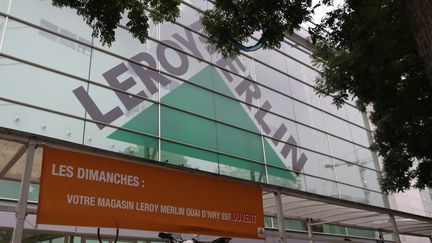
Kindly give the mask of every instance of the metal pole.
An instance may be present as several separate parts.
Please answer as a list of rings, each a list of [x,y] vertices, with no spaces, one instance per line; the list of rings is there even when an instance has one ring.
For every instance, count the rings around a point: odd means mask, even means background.
[[[283,212],[282,205],[281,192],[279,191],[274,193],[275,197],[276,209],[278,224],[279,233],[280,241],[281,242],[285,243],[286,241],[286,236],[285,229]]]
[[[313,239],[311,238],[313,237],[312,234],[312,224],[311,226],[312,220],[309,218],[308,217],[306,222],[307,226],[308,236],[310,240],[309,239],[309,243],[314,243]]]
[[[28,144],[27,151],[26,162],[22,177],[21,183],[20,196],[17,206],[16,219],[16,224],[14,228],[13,232],[12,243],[22,243],[22,235],[26,216],[28,196],[29,189],[30,185],[32,168],[34,156],[36,145],[35,141],[30,140]]]
[[[390,220],[392,227],[393,231],[393,235],[396,243],[401,243],[400,237],[399,234],[397,227],[396,221],[394,215],[392,214],[388,215],[390,216]]]

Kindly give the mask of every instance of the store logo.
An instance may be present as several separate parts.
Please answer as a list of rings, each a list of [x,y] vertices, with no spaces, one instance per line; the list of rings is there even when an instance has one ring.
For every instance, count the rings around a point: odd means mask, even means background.
[[[283,156],[282,162],[276,164],[290,168],[297,172],[302,170],[307,160],[305,153],[298,154],[297,142],[294,137],[288,134],[287,126],[282,122],[277,129],[271,129],[266,120],[266,116],[272,108],[270,101],[263,99],[260,87],[246,79],[239,81],[235,81],[231,73],[222,72],[225,78],[220,77],[217,70],[209,64],[189,80],[193,80],[195,76],[202,76],[204,71],[206,77],[214,76],[214,80],[220,80],[220,85],[233,94],[249,103],[260,98],[262,108],[255,111],[249,106],[238,104],[239,112],[243,114],[245,119],[250,121],[251,115],[261,128],[263,132],[274,140],[266,140],[266,146],[272,150],[278,150],[279,155],[272,158]],[[158,92],[158,83],[165,87],[169,86],[173,81],[153,70],[157,68],[155,58],[147,52],[141,52],[130,58],[133,62],[121,63],[102,74],[107,83],[115,89],[127,91],[136,86],[139,81],[144,88],[136,94],[142,97],[150,97]],[[181,76],[189,71],[189,59],[184,53],[174,52],[179,57],[175,61],[167,56],[168,45],[179,50],[185,48],[199,58],[203,58],[203,54],[197,49],[196,40],[206,43],[204,37],[194,38],[191,32],[185,31],[184,37],[178,33],[171,35],[174,40],[162,40],[164,44],[158,43],[156,47],[156,54],[162,68],[172,75]],[[93,119],[109,125],[142,103],[142,99],[119,92],[115,92],[119,100],[126,109],[126,113],[118,105],[104,113],[100,109],[84,88],[81,86],[72,91],[78,100]],[[246,71],[246,68],[238,58],[229,60],[221,58],[216,64],[237,73]],[[204,30],[199,22],[195,22],[189,27],[200,32]],[[115,132],[108,137],[123,140],[120,136]],[[140,120],[138,115],[123,126],[127,127],[130,123],[136,123],[134,119]],[[178,87],[166,95],[167,97],[176,95]],[[135,63],[145,63],[152,68],[144,67]],[[99,129],[103,129],[106,125],[98,124]],[[193,95],[194,90],[190,90],[189,95]],[[209,55],[213,54],[211,50],[207,50]],[[267,141],[272,141],[273,147]],[[284,143],[279,142],[286,138]],[[180,94],[178,100],[182,99]]]

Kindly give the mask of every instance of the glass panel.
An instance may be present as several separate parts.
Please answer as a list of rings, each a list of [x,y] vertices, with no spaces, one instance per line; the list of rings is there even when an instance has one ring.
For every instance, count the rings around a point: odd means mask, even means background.
[[[251,107],[239,102],[219,95],[215,95],[216,115],[216,120],[220,121],[252,131],[259,134],[259,124],[255,121],[254,114],[257,114],[257,109]],[[212,98],[214,96],[209,96]]]
[[[366,127],[365,124],[364,118],[363,117],[363,113],[355,108],[349,105],[345,105],[345,108],[347,112],[348,118],[350,121],[362,127]]]
[[[298,131],[300,138],[299,137],[299,142],[300,146],[316,151],[326,154],[330,154],[329,144],[328,141],[327,134],[324,133],[310,128],[299,124],[297,124]]]
[[[264,223],[266,228],[273,228],[272,222],[272,218],[269,216],[264,216]]]
[[[260,49],[252,53],[254,57],[254,58],[275,68],[285,73],[287,72],[287,67],[285,61],[286,57],[278,51],[266,49]],[[255,66],[259,63],[255,62]],[[276,71],[272,70],[274,71],[272,72],[278,72]],[[257,68],[257,72],[258,74],[258,70]]]
[[[299,141],[296,124],[289,120],[285,119],[273,114],[266,112],[263,110],[261,111],[264,112],[263,118],[261,124],[263,132],[268,135],[279,140],[286,141],[292,136],[297,143]],[[276,140],[271,142],[274,144],[277,144]]]
[[[327,224],[323,224],[323,232],[326,233],[333,234],[346,235],[346,228],[341,226],[331,225]]]
[[[2,37],[3,37],[1,33],[3,33],[3,27],[4,27],[3,25],[5,21],[5,18],[2,16],[0,16],[0,44],[2,41]],[[3,2],[2,0],[0,3],[0,12],[1,10],[1,5]],[[1,47],[0,50],[1,52]]]
[[[255,73],[257,82],[261,84],[265,85],[275,90],[282,92],[287,95],[290,95],[291,93],[289,77],[275,70],[260,63],[256,62],[255,63]]]
[[[318,108],[321,108],[321,103],[319,97],[313,88],[295,80],[291,79],[290,80],[290,85],[292,93],[292,96]]]
[[[161,40],[166,44],[171,47],[178,48],[184,51],[190,55],[211,62],[211,53],[208,48],[207,39],[204,37],[188,30],[176,24],[170,23],[161,23]],[[190,24],[185,25],[190,26],[195,30],[198,25],[192,24],[199,19],[195,17]],[[189,15],[190,16],[180,16],[179,19],[193,17]],[[200,29],[202,27],[199,24]]]
[[[215,75],[214,81],[215,85],[214,88],[218,91],[228,95],[234,94],[234,89],[236,90],[235,93],[240,96],[244,94],[248,95],[255,99],[260,99],[260,92],[256,89],[259,89],[256,83],[252,84],[248,81],[244,79],[247,78],[253,80],[255,76],[253,69],[253,61],[248,57],[241,55],[233,59],[229,58],[227,59],[222,56],[218,53],[214,53],[212,57],[213,63],[217,66],[216,70],[217,70],[219,76]],[[229,87],[232,91],[231,92],[227,92],[226,86],[218,87],[218,81],[223,80]],[[233,73],[220,69],[223,68],[233,72]],[[246,102],[250,103],[250,99],[246,98]]]
[[[350,186],[339,184],[339,187],[341,198],[344,199],[357,202],[364,203],[371,205],[382,207],[388,207],[388,206],[384,199],[385,197],[383,194],[363,189],[357,188],[352,187]]]
[[[312,193],[317,194],[338,198],[338,191],[337,187],[336,182],[329,181],[322,179],[309,176],[304,176],[306,181],[306,185],[307,191]]]
[[[19,198],[20,190],[20,181],[0,179],[0,198],[9,199],[17,199]],[[39,185],[35,184],[31,184],[29,190],[28,201],[38,202]]]
[[[355,145],[354,146],[355,150],[355,154],[356,158],[355,157],[355,162],[359,163],[362,165],[378,171],[381,171],[380,166],[376,163],[373,155],[371,150]]]
[[[183,83],[173,91],[163,97],[161,100],[162,103],[184,110],[199,114],[211,118],[215,119],[215,101],[214,94],[206,90],[187,83]]]
[[[260,102],[262,107],[267,110],[269,110],[276,113],[288,118],[294,119],[294,114],[292,102],[292,99],[288,97],[282,95],[265,88],[261,87],[261,92],[262,94]]]
[[[4,41],[4,45],[2,51],[13,56],[33,62],[42,65],[64,72],[69,73],[84,78],[88,77],[90,58],[91,53],[90,48],[51,34],[11,20],[8,24]]]
[[[161,162],[165,162],[176,165],[214,173],[218,173],[218,156],[217,154],[198,149],[169,142],[165,141],[161,141]]]
[[[306,53],[289,44],[284,42],[283,44],[282,42],[282,47],[284,51],[284,53],[310,66],[312,66],[312,61],[311,63],[312,58]]]
[[[319,110],[310,106],[300,103],[296,101],[293,101],[293,102],[295,113],[296,120],[303,123],[313,127],[324,131],[325,129],[323,115],[323,113]]]
[[[35,0],[13,0],[11,8],[11,15],[21,18],[32,23],[70,37],[76,39],[90,43],[92,30],[85,22],[82,17],[77,15],[75,10],[68,8],[60,8],[52,6],[52,1],[48,0],[43,1]]]
[[[307,229],[306,222],[298,220],[293,220],[285,219],[284,226],[285,224],[285,229],[288,230],[306,231],[307,231]]]
[[[338,180],[339,181],[343,182],[360,187],[366,187],[366,180],[365,176],[366,170],[364,167],[360,167],[354,164],[346,163],[342,161],[334,159],[335,169]]]
[[[2,101],[0,101],[0,123],[0,127],[8,128],[26,132],[38,134],[44,136],[68,141],[76,143],[81,143],[83,139],[83,135],[84,121],[75,119],[40,110],[35,109],[24,106]]]
[[[83,101],[83,105],[87,108],[87,118],[131,130],[154,135],[158,135],[158,111],[157,104],[138,98],[127,98],[134,101],[136,105],[131,110],[127,111],[121,104],[121,102],[118,98],[118,94],[111,90],[106,88],[90,84],[88,90],[89,88],[88,96],[97,107],[93,107],[89,105],[90,101],[87,100]],[[109,134],[110,137],[115,138],[122,135],[117,133]],[[102,134],[103,133],[104,125],[99,125]],[[85,97],[85,94],[75,94],[80,97]],[[100,111],[95,112],[95,108]]]
[[[0,96],[9,99],[33,105],[82,117],[84,116],[84,109],[72,91],[81,85],[85,85],[85,83],[77,80],[29,65],[5,58],[0,58],[0,87]],[[44,129],[50,129],[47,123]]]
[[[178,22],[186,26],[190,26],[193,23],[200,19],[200,12],[199,12],[192,8],[184,4],[180,4],[180,14],[179,18],[176,19],[176,22]],[[195,7],[202,8],[206,8],[206,1],[202,0],[195,0],[194,3],[190,3],[190,1],[186,1],[192,5],[199,4]]]
[[[250,159],[256,161],[263,161],[263,154],[262,149],[261,136],[241,130],[231,127],[217,123],[217,131],[218,151],[232,155]]]
[[[156,52],[158,44],[157,42],[147,39],[145,43],[141,43],[138,39],[133,37],[131,33],[126,29],[121,27],[117,27],[115,31],[115,40],[110,46],[106,45],[102,45],[99,39],[94,39],[94,46],[101,48],[105,50],[119,55],[125,58],[130,58],[136,55],[141,52],[149,53],[151,56],[156,57]],[[149,29],[149,37],[157,38],[157,36],[152,29]],[[150,22],[150,27],[154,27]]]
[[[334,180],[335,178],[335,174],[332,161],[330,157],[325,156],[305,150],[301,149],[299,150],[302,154],[303,152],[307,158],[307,160],[304,166],[303,170],[305,173],[325,178]]]
[[[185,113],[172,109],[162,106],[161,109],[161,136],[167,138],[193,145],[204,148],[215,150],[217,149],[216,140],[216,126],[215,122],[211,121],[201,118]]]
[[[353,236],[369,238],[375,238],[375,236],[374,231],[367,230],[354,228],[347,227],[347,231],[348,235]]]
[[[90,122],[86,122],[85,137],[83,144],[89,146],[111,151],[130,155],[152,160],[157,160],[158,146],[158,142],[155,138],[110,127],[106,127],[102,130],[94,123]]]
[[[260,182],[266,182],[264,165],[262,165],[244,160],[239,159],[222,155],[219,155],[220,169],[220,174],[243,179]]]
[[[354,125],[350,124],[349,126],[352,134],[353,142],[357,143],[366,147],[369,147],[370,145],[368,135],[369,132],[366,130],[362,128],[360,128]]]
[[[1,0],[0,3],[0,12],[6,13],[7,11],[8,5],[10,1],[11,0]],[[1,27],[1,23],[2,21],[0,17],[0,19],[0,25]]]
[[[330,115],[326,114],[324,114],[324,116],[326,124],[327,132],[331,134],[351,141],[352,139],[351,134],[348,123],[340,119]]]
[[[91,69],[90,76],[90,80],[118,89],[150,99],[157,100],[159,83],[166,85],[170,84],[171,82],[157,72],[150,69],[112,56],[95,50],[93,50]],[[119,103],[123,103],[123,106],[129,111],[139,104],[139,99],[130,97],[119,92],[117,98],[113,98]],[[145,65],[156,67],[156,61],[153,56],[146,52],[142,52],[131,58]]]
[[[306,189],[304,176],[300,174],[296,175],[294,172],[282,169],[267,166],[268,180],[269,184],[271,184],[286,187],[305,191]]]
[[[345,105],[339,108],[334,104],[331,102],[333,102],[333,98],[329,96],[320,96],[322,106],[324,111],[326,111],[339,117],[344,119],[348,119],[346,109],[345,107],[348,105]]]
[[[332,136],[327,136],[329,137],[330,145],[332,149],[332,155],[335,157],[348,161],[355,162],[357,161],[355,149],[353,144],[340,139],[336,138]]]

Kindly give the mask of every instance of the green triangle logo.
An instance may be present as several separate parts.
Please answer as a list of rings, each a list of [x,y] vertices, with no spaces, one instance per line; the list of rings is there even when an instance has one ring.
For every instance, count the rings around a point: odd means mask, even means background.
[[[256,135],[210,121],[166,107],[161,107],[161,118],[162,136],[209,149],[221,151],[225,153],[261,161],[263,155],[260,137],[256,140]],[[183,83],[160,99],[162,103],[221,121],[225,123],[240,126],[253,132],[259,133],[259,129],[248,114],[244,107],[240,103],[210,92],[187,83]],[[161,160],[184,166],[207,170],[204,164],[214,163],[218,166],[224,166],[235,171],[235,168],[251,171],[258,171],[263,170],[261,165],[230,157],[216,154],[183,145],[161,141],[162,151]],[[138,146],[139,156],[150,159],[155,159],[155,151],[157,151],[157,139],[147,137],[122,130],[116,130],[107,137],[109,138]],[[229,87],[217,72],[215,68],[209,65],[189,79],[190,82],[218,91],[230,97],[235,97]],[[122,126],[124,128],[157,135],[157,105],[153,104]],[[276,180],[285,180],[285,182],[276,183],[295,187],[297,178],[293,173],[283,170],[269,167],[268,174]],[[269,143],[270,139],[264,139],[266,162],[279,167],[286,168],[283,162]],[[221,137],[229,137],[223,142],[215,143]],[[254,141],[260,142],[252,144],[243,141]],[[190,131],[191,127],[195,132],[183,132],[187,130]],[[198,161],[202,161],[203,165],[199,165]],[[130,151],[122,151],[127,153]]]

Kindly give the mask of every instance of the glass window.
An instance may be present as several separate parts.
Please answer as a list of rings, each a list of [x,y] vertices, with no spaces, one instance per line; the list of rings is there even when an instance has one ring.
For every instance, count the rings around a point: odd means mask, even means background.
[[[86,98],[85,94],[80,94],[76,93],[75,95],[80,96],[84,105],[87,105],[87,118],[106,123],[116,126],[131,130],[154,135],[158,135],[158,111],[157,104],[138,98],[136,98],[137,105],[132,109],[128,111],[120,105],[121,101],[113,90],[90,84],[88,90],[88,97]],[[123,136],[122,132],[116,132],[109,135],[110,137],[115,138]],[[97,107],[89,106],[90,101],[85,99],[91,99],[96,106]],[[99,110],[99,112],[95,112],[95,108]],[[101,130],[106,129],[102,125]]]
[[[62,8],[54,7],[51,0],[40,1],[38,0],[13,0],[12,2],[10,14],[14,16],[25,20],[53,31],[70,37],[79,40],[86,42],[91,43],[91,36],[92,30],[81,17],[76,14],[76,10],[68,8]]]
[[[373,169],[379,171],[381,171],[379,165],[377,164],[372,151],[368,149],[355,145],[354,144],[355,152],[355,157],[356,155],[355,161],[360,164],[362,164],[362,165]]]
[[[366,181],[367,183],[365,176],[366,170],[364,167],[360,167],[354,164],[347,163],[336,159],[334,159],[335,168],[336,174],[338,181],[344,182],[348,184],[360,187],[366,187]]]
[[[4,45],[2,51],[13,56],[55,69],[64,72],[72,74],[86,79],[88,76],[91,52],[89,48],[71,41],[28,26],[12,20],[7,23],[8,24],[4,41]]]
[[[0,197],[3,199],[19,199],[20,192],[20,188],[21,184],[20,182],[21,181],[0,179]],[[35,184],[31,184],[29,189],[28,200],[29,201],[37,202],[38,200],[39,189],[39,185]]]
[[[371,191],[365,189],[355,188],[350,186],[339,184],[339,188],[342,200],[343,199],[358,202],[381,207],[388,207],[388,206],[384,198],[386,197],[383,194]]]
[[[300,153],[304,153],[307,158],[307,160],[304,166],[303,171],[308,174],[334,180],[335,178],[335,174],[332,161],[330,157],[325,156],[315,153],[306,150],[300,149]]]
[[[364,129],[351,124],[349,124],[350,129],[352,136],[353,143],[354,142],[363,146],[368,147],[370,146],[369,140],[370,132]]]
[[[313,127],[324,131],[325,130],[323,114],[321,111],[317,109],[299,102],[293,100],[293,104],[295,113],[295,117],[297,121],[309,125]]]
[[[345,108],[347,112],[348,120],[362,127],[366,127],[365,124],[364,118],[363,117],[363,113],[359,110],[349,105],[345,105]]]
[[[330,154],[329,144],[328,140],[328,136],[324,133],[310,128],[299,124],[297,124],[297,127],[299,135],[299,142],[300,146],[316,151],[326,154]]]
[[[126,29],[121,27],[117,27],[115,31],[115,40],[110,46],[106,45],[102,45],[99,39],[94,39],[94,46],[116,54],[128,59],[131,58],[141,52],[149,53],[152,57],[156,57],[156,52],[158,44],[157,42],[147,39],[145,43],[141,43],[138,39],[133,37],[131,33]],[[149,37],[155,37],[150,35],[149,35]]]
[[[167,45],[172,47],[181,49],[190,55],[210,62],[212,58],[211,52],[209,52],[209,47],[206,38],[182,27],[176,24],[166,22],[161,24],[161,40]],[[184,17],[183,14],[180,18]]]
[[[215,118],[215,99],[214,94],[206,90],[187,83],[183,83],[178,87],[174,90],[164,96],[161,100],[162,103],[184,110],[192,112],[211,118]]]
[[[218,155],[214,153],[174,143],[165,141],[161,141],[161,162],[165,162],[176,165],[189,168],[215,173],[219,173],[218,164]]]
[[[336,105],[331,102],[333,102],[333,98],[329,96],[320,96],[321,101],[324,112],[325,111],[335,115],[343,119],[347,119],[348,118],[346,112],[346,104],[339,108],[338,109]]]
[[[165,138],[171,139],[196,146],[213,150],[217,150],[216,139],[216,126],[215,122],[211,121],[172,109],[167,107],[161,106],[161,136]]]
[[[62,112],[77,116],[84,117],[84,109],[72,91],[81,85],[86,86],[84,82],[80,81],[42,69],[6,58],[0,58],[0,87],[0,96],[8,99]],[[48,124],[46,124],[46,129],[49,129]]]
[[[217,123],[217,131],[218,151],[228,154],[257,161],[263,161],[262,143],[261,136],[248,132],[231,127]]]
[[[287,95],[291,94],[289,77],[273,69],[262,64],[261,63],[255,62],[255,74],[257,82],[261,84],[265,85],[271,88],[280,92],[282,92]]]
[[[329,138],[330,145],[332,149],[332,154],[334,157],[342,159],[348,161],[355,162],[357,161],[355,149],[353,144],[337,138],[332,136],[328,136]]]
[[[264,63],[285,73],[287,73],[287,67],[285,61],[286,57],[278,51],[270,49],[260,49],[252,53],[254,57],[254,58]],[[273,73],[277,72],[278,71],[272,70]],[[255,65],[260,64],[257,62],[255,62]]]
[[[333,135],[352,141],[351,132],[349,127],[349,123],[346,122],[340,119],[330,115],[324,113],[325,122],[326,124],[327,132]]]
[[[292,99],[288,97],[282,95],[278,93],[272,91],[263,87],[261,89],[261,93],[262,95],[260,100],[261,106],[262,107],[273,112],[281,115],[288,118],[294,119],[294,114],[292,102]]]
[[[305,176],[306,184],[307,191],[312,193],[333,197],[338,198],[338,191],[337,187],[336,182],[334,182],[313,177],[309,176]]]
[[[122,153],[147,159],[154,160],[158,160],[158,142],[155,138],[124,130],[116,128],[110,127],[106,127],[101,131],[99,127],[94,123],[90,122],[86,122],[85,135],[83,144],[89,146],[111,151],[119,153]]]
[[[201,13],[194,9],[184,4],[180,4],[180,15],[176,20],[176,22],[180,23],[186,26],[189,26],[199,20],[201,16]],[[200,0],[196,0],[191,3],[188,0],[187,2],[198,8],[202,8],[205,9],[206,7],[206,2],[208,1]]]
[[[263,133],[268,135],[278,140],[287,141],[292,136],[297,143],[299,142],[299,137],[297,132],[297,128],[295,123],[289,120],[285,119],[281,117],[268,112],[263,111],[263,116],[261,124],[262,129]],[[276,140],[271,142],[274,144],[278,144]]]
[[[16,104],[3,101],[0,100],[0,123],[0,127],[8,128],[54,138],[68,141],[76,143],[82,143],[83,135],[84,121],[68,117],[63,116],[48,112]]]
[[[0,12],[6,13],[7,11],[10,0],[4,0],[0,1]],[[0,25],[1,27],[1,23],[2,21],[0,17],[0,19]]]
[[[253,116],[257,114],[257,109],[239,102],[219,95],[211,96],[211,98],[215,98],[216,118],[217,120],[239,127],[249,130],[256,133],[259,133],[259,124],[255,120],[257,119]]]
[[[220,174],[243,179],[260,182],[264,182],[266,181],[264,165],[259,164],[248,161],[235,158],[223,155],[219,155],[220,169]]]
[[[267,166],[268,179],[268,183],[271,184],[286,187],[300,190],[304,191],[306,190],[304,177],[302,174],[296,175],[294,172],[286,170],[273,167]]]
[[[307,65],[312,66],[312,58],[306,53],[300,50],[294,46],[283,41],[282,46],[284,53],[306,64]]]
[[[159,83],[167,86],[173,82],[157,72],[143,66],[117,58],[99,51],[93,50],[92,63],[91,65],[90,80],[130,93],[146,98],[157,100]],[[131,97],[118,91],[116,101],[124,106],[127,111],[131,110],[141,102],[137,97]],[[156,67],[156,61],[148,52],[142,52],[131,58],[135,59],[140,63],[147,65]]]
[[[292,92],[292,96],[300,100],[305,102],[318,108],[321,108],[321,103],[319,97],[313,88],[290,78],[290,85]]]

